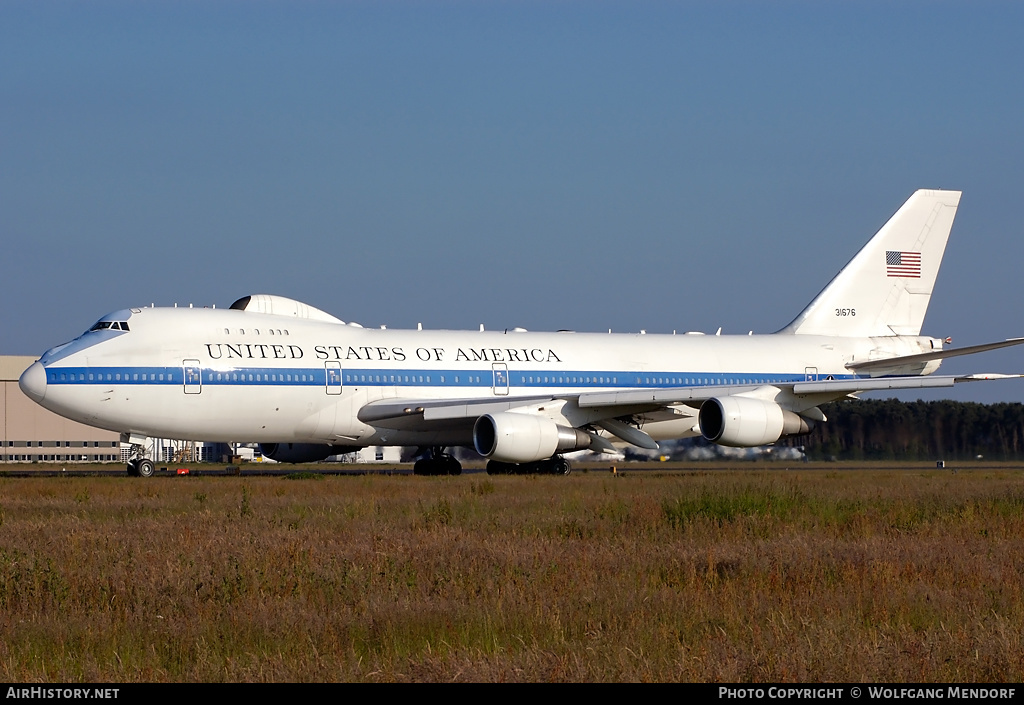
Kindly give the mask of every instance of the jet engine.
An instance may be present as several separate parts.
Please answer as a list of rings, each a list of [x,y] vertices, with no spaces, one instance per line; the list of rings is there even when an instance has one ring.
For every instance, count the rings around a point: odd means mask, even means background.
[[[479,417],[474,425],[473,440],[477,452],[487,458],[509,463],[528,463],[549,458],[559,452],[569,452],[589,448],[592,438],[586,433],[577,429],[559,425],[549,418],[523,413],[500,412]]]
[[[268,444],[260,444],[260,450],[263,455],[278,462],[287,463],[304,463],[322,460],[330,456],[352,452],[359,450],[359,447],[335,446],[324,444],[285,443],[270,443]]]
[[[700,430],[704,438],[720,445],[736,447],[751,447],[773,443],[784,435],[796,435],[809,433],[814,426],[813,422],[781,407],[776,403],[748,397],[728,396],[708,399],[701,405],[698,416]]]

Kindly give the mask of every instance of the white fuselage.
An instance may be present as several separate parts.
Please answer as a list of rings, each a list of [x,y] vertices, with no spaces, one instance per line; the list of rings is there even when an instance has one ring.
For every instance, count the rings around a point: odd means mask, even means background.
[[[33,380],[45,372],[45,384],[22,383],[32,397],[49,409],[80,422],[127,434],[212,441],[333,443],[341,445],[471,445],[471,424],[451,424],[411,430],[360,420],[361,409],[380,400],[493,399],[531,397],[554,399],[588,392],[730,385],[767,385],[807,380],[853,378],[846,363],[916,353],[935,346],[934,339],[913,337],[859,338],[783,334],[736,336],[444,331],[368,329],[346,324],[226,309],[146,308],[120,312],[102,320],[123,320],[125,329],[94,329],[68,344],[47,351]],[[669,427],[663,437],[688,436],[692,423]],[[918,366],[916,373],[929,373],[938,362]]]

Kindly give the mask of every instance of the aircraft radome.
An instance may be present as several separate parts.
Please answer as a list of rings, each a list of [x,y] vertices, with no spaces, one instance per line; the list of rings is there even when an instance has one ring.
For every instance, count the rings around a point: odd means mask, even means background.
[[[41,405],[72,420],[117,432],[134,447],[129,473],[150,476],[154,463],[142,454],[146,437],[260,443],[268,458],[296,462],[313,461],[361,447],[384,445],[417,446],[424,450],[415,472],[424,474],[459,473],[461,465],[444,450],[456,446],[473,447],[489,460],[489,472],[569,472],[561,454],[584,449],[613,453],[624,443],[654,450],[658,441],[700,435],[717,444],[742,447],[770,444],[784,436],[805,433],[825,419],[818,405],[864,391],[951,386],[964,381],[1022,376],[985,374],[942,376],[933,374],[944,358],[1023,343],[1021,338],[951,350],[920,331],[961,195],[959,191],[917,190],[808,306],[785,328],[769,335],[669,335],[366,329],[289,298],[270,295],[246,296],[227,308],[128,308],[106,315],[77,339],[46,351],[19,379],[23,392]]]

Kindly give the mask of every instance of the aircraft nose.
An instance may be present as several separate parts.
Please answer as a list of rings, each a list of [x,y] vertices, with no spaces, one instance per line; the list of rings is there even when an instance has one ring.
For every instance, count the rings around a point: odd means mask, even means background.
[[[35,362],[22,374],[19,380],[19,386],[24,393],[35,402],[40,403],[43,399],[45,395],[47,386],[46,381],[46,370],[40,362]]]

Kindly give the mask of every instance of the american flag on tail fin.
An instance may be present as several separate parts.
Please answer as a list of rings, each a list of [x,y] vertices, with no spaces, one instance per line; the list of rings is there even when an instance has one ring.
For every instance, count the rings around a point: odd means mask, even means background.
[[[888,277],[920,278],[921,274],[921,252],[893,251],[886,251],[886,268]]]

